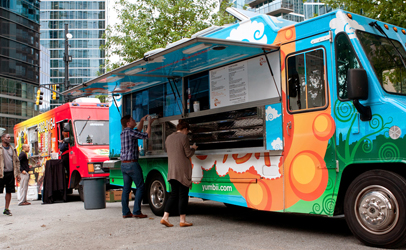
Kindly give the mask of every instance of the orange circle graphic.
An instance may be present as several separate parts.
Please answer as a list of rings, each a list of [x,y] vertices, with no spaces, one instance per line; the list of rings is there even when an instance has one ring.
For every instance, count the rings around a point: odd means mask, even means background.
[[[293,159],[290,166],[290,173],[289,177],[292,189],[297,196],[301,199],[307,201],[311,201],[317,199],[324,191],[327,185],[328,179],[328,174],[326,166],[324,160],[316,153],[312,151],[303,151],[296,155]]]
[[[288,40],[292,39],[294,33],[292,29],[289,29],[285,31],[285,38]]]
[[[313,133],[318,140],[324,141],[328,140],[331,138],[335,131],[335,123],[333,119],[330,115],[324,113],[317,115],[313,122],[312,129],[313,129]]]
[[[260,180],[258,180],[258,182],[253,181],[248,184],[245,195],[248,207],[257,209],[262,210],[270,210],[271,206],[272,197],[271,196],[271,192],[269,188],[264,181]]]

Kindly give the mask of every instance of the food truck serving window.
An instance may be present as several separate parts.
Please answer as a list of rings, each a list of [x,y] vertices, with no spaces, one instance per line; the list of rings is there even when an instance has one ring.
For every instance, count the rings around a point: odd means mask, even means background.
[[[279,97],[280,87],[278,83],[280,82],[279,63],[279,55],[277,51],[266,55],[268,59],[263,55],[231,64],[185,78],[187,85],[185,96],[189,99],[186,101],[190,104],[187,108],[189,113],[203,110],[214,109],[268,99]],[[267,61],[269,61],[274,74],[273,79],[268,66]]]
[[[173,81],[170,83],[168,82],[142,91],[129,94],[124,96],[124,104],[123,111],[124,115],[130,114],[137,122],[144,116],[148,114],[153,115],[157,117],[165,117],[170,116],[177,115],[181,114],[181,106],[182,108],[181,98],[177,97],[174,93],[176,91],[174,83],[181,94],[182,86],[181,81],[175,81],[175,84]]]
[[[109,145],[109,121],[103,121],[87,120],[89,121],[83,120],[85,121],[75,121],[75,125],[77,138],[78,145]]]
[[[288,57],[287,61],[288,69],[288,89],[289,111],[299,111],[320,108],[326,106],[326,79],[324,57],[324,52],[322,49],[318,49],[307,52],[298,54]]]

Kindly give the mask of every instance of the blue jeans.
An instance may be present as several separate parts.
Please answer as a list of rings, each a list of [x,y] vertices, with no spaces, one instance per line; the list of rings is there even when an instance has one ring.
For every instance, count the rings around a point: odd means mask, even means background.
[[[144,191],[144,184],[143,173],[141,168],[138,162],[131,162],[129,163],[121,163],[121,169],[123,176],[124,184],[121,203],[122,203],[122,210],[123,216],[130,213],[129,204],[129,194],[131,191],[131,186],[133,181],[136,186],[133,214],[137,215],[141,214],[141,203]]]

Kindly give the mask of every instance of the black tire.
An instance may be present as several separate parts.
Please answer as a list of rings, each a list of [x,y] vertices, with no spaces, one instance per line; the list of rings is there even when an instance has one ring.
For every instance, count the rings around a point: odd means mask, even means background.
[[[83,185],[79,185],[78,189],[79,195],[81,201],[84,202],[84,196]]]
[[[396,248],[406,244],[406,184],[406,180],[401,176],[395,173],[383,170],[373,170],[364,173],[357,177],[350,185],[346,193],[345,198],[344,210],[347,223],[354,236],[366,245],[385,248]]]
[[[232,204],[227,203],[223,203],[228,209],[233,210],[237,210],[242,208],[243,207]]]
[[[165,182],[163,178],[160,174],[154,174],[148,183],[148,189],[147,196],[149,204],[150,207],[153,213],[158,216],[162,216],[164,213],[165,206],[168,200],[169,195],[166,191],[166,186]]]

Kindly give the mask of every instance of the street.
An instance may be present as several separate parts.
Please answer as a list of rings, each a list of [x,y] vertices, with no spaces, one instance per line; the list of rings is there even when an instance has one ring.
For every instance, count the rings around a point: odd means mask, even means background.
[[[16,194],[13,194],[10,208],[14,216],[1,215],[0,249],[153,249],[304,249],[375,249],[363,245],[352,235],[345,222],[344,218],[326,218],[304,215],[263,212],[249,209],[230,209],[221,203],[192,198],[189,202],[189,213],[186,221],[193,222],[194,226],[187,228],[179,228],[179,216],[170,216],[170,222],[175,225],[171,228],[167,228],[159,223],[160,217],[153,215],[148,205],[143,205],[142,212],[148,215],[148,219],[139,219],[133,218],[125,219],[121,217],[121,202],[106,203],[106,209],[85,210],[84,205],[76,194],[68,196],[70,202],[41,205],[41,201],[32,201],[32,205],[26,206],[17,206]],[[1,212],[4,208],[4,194],[0,194]]]

